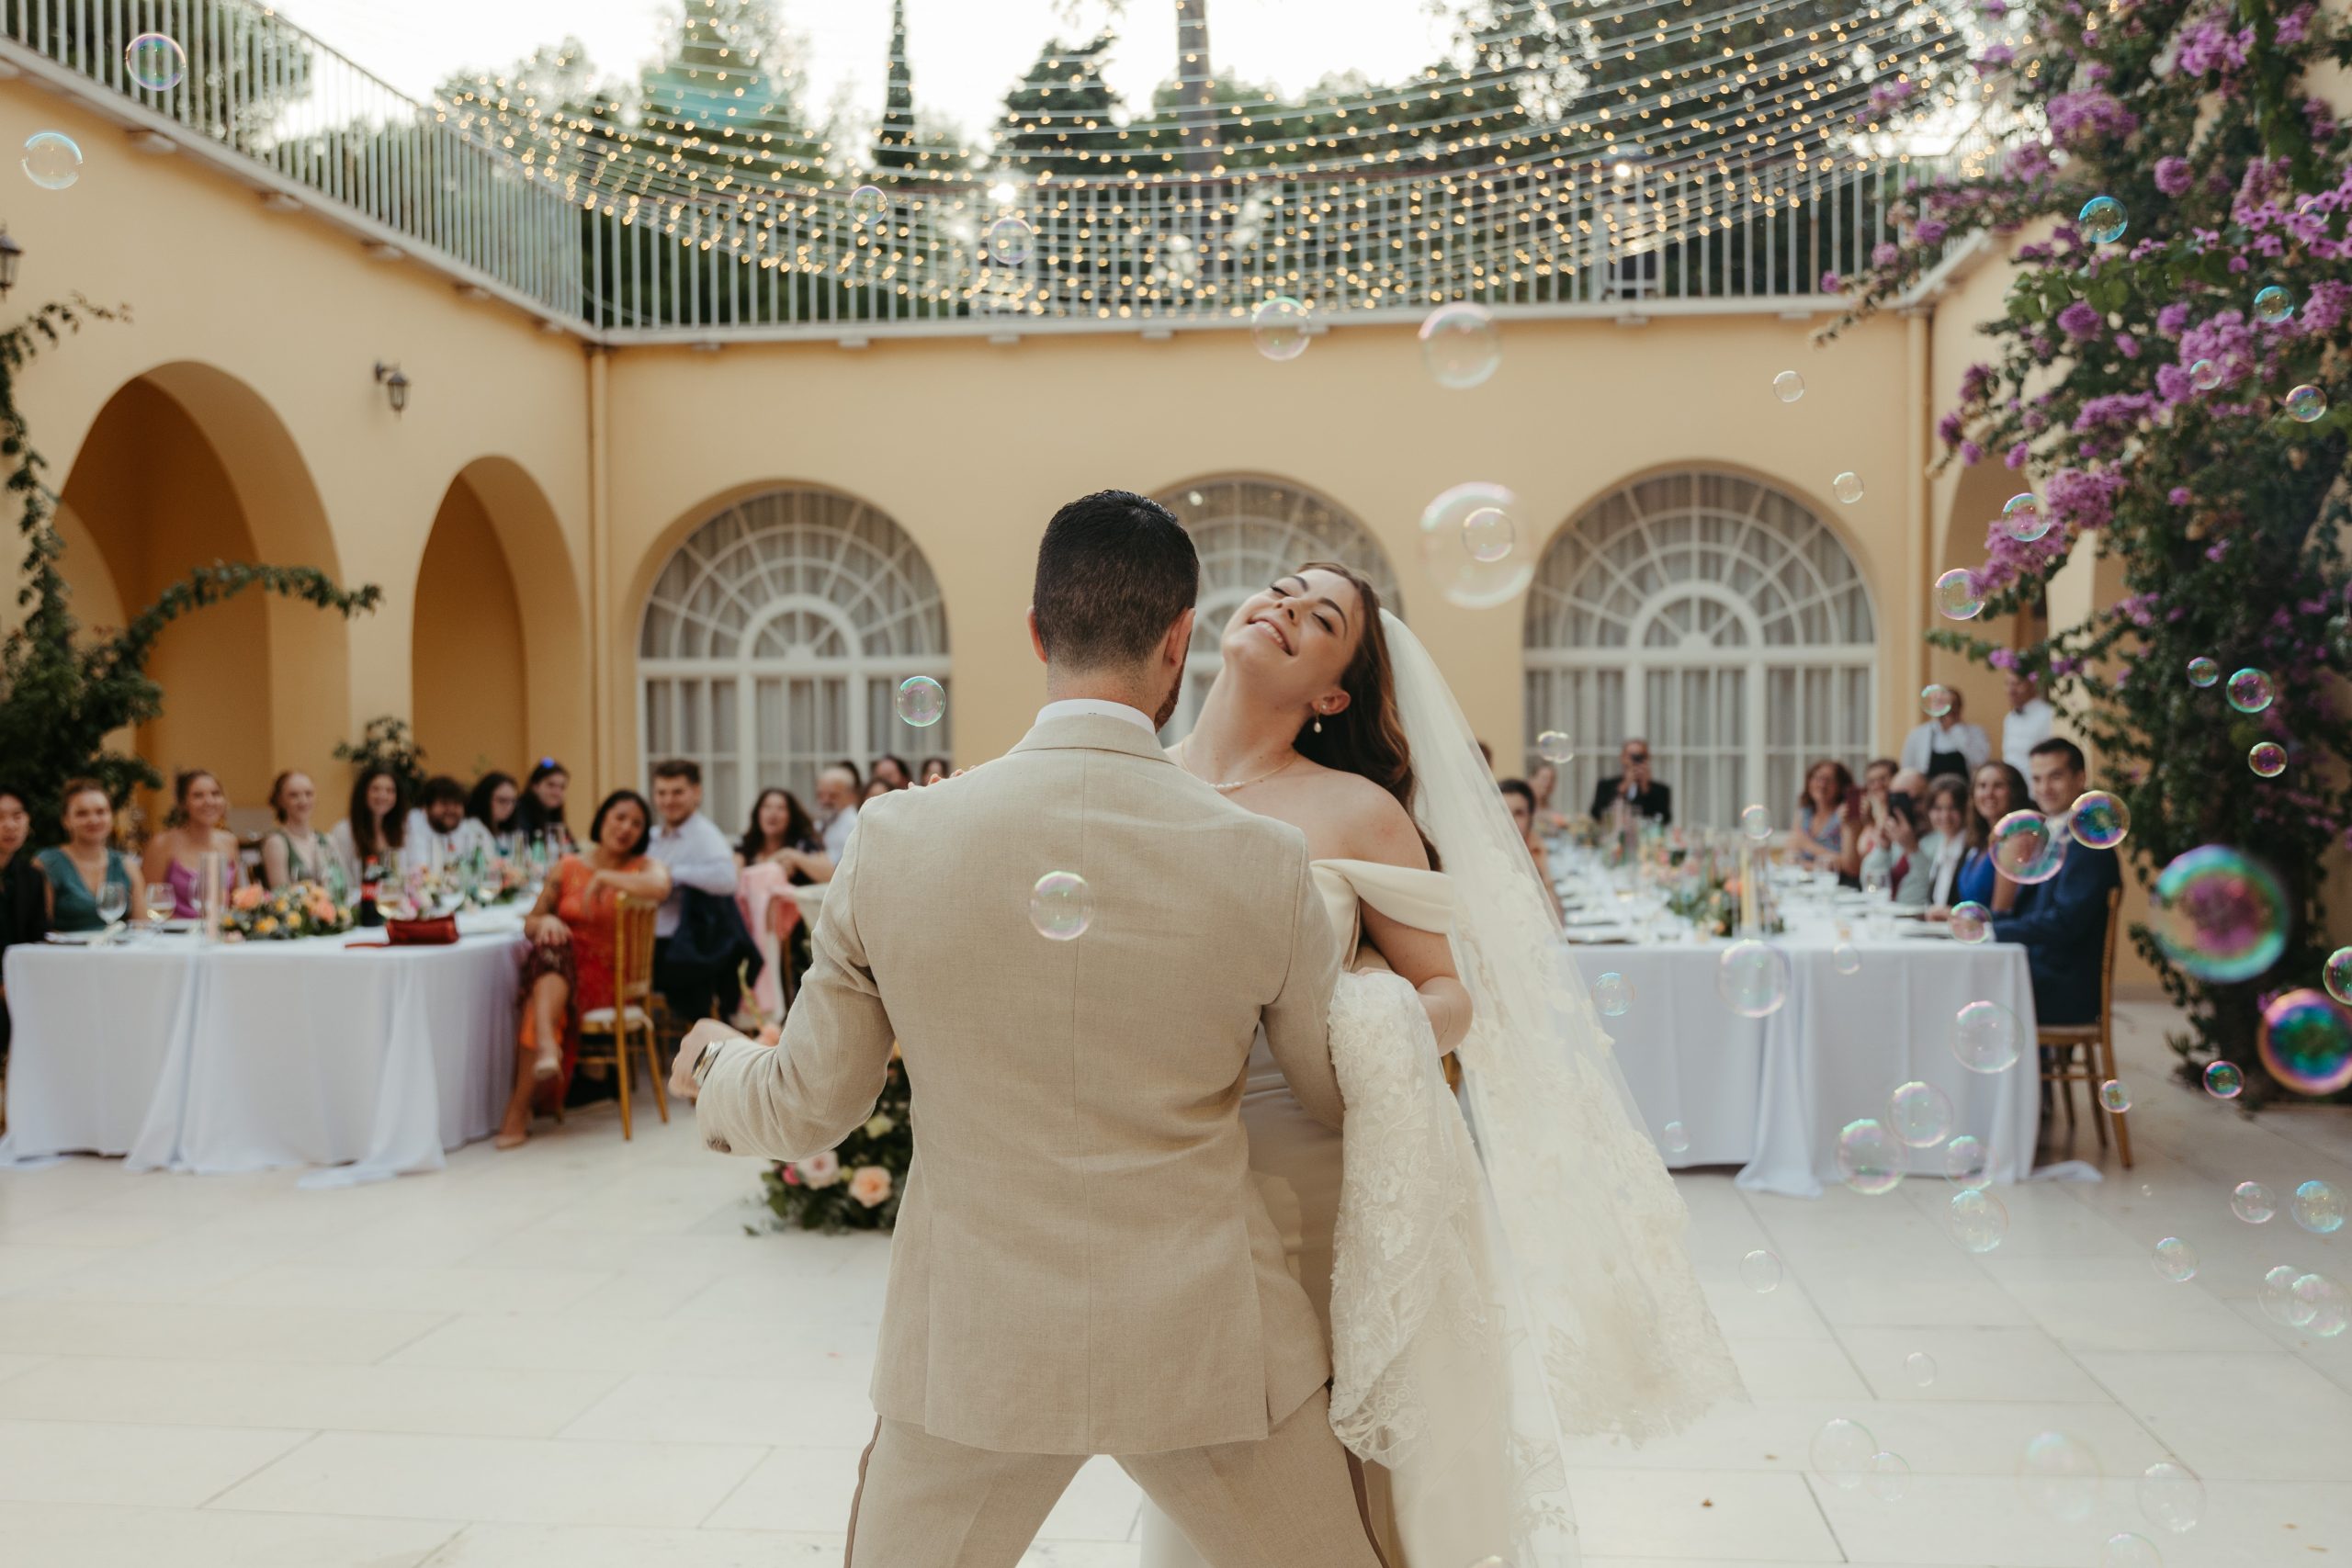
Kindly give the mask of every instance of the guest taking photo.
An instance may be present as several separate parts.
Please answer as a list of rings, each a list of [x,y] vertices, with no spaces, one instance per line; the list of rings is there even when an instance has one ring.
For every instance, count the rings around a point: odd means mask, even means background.
[[[1598,780],[1589,814],[1597,821],[1605,822],[1621,805],[1630,816],[1670,825],[1673,820],[1670,786],[1652,780],[1650,747],[1645,739],[1627,739],[1621,749],[1621,773]]]

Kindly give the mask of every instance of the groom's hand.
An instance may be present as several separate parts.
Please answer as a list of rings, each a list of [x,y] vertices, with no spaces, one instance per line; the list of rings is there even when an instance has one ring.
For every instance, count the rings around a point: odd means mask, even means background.
[[[740,1032],[718,1019],[705,1019],[694,1025],[684,1036],[673,1060],[669,1087],[672,1093],[690,1102],[698,1098],[700,1083],[695,1072],[706,1048],[724,1041],[742,1038]]]

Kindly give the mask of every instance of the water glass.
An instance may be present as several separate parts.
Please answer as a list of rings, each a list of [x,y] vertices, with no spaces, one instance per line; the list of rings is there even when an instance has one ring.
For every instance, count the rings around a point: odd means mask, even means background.
[[[111,939],[115,928],[123,920],[129,907],[129,889],[127,884],[108,876],[96,900],[96,909],[105,924],[107,939]]]
[[[145,887],[145,914],[151,932],[160,934],[164,927],[173,917],[175,908],[175,892],[168,883],[153,883]]]

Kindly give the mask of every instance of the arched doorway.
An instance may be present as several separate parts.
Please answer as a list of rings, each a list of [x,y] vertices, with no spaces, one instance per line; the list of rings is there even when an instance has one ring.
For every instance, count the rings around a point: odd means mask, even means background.
[[[758,493],[730,505],[696,529],[664,565],[647,599],[639,641],[640,754],[648,763],[669,756],[694,759],[705,770],[707,810],[726,828],[743,821],[757,789],[780,784],[808,800],[819,768],[844,757],[866,765],[878,754],[951,755],[953,712],[945,612],[936,580],[913,539],[883,513],[839,492],[796,485]],[[895,712],[895,688],[913,675],[928,675],[951,690],[947,716],[925,729],[909,726]]]
[[[1524,623],[1526,729],[1530,736],[1553,728],[1569,733],[1577,746],[1559,799],[1585,801],[1629,735],[1649,739],[1657,776],[1677,792],[1679,822],[1729,827],[1746,803],[1760,800],[1784,819],[1809,761],[1827,755],[1859,768],[1869,753],[1875,713],[1876,622],[1867,585],[1841,540],[1799,500],[1740,474],[1693,469],[1653,475],[1606,496],[1561,531],[1545,552],[1531,590]]]
[[[1402,616],[1403,608],[1393,570],[1378,542],[1357,519],[1320,495],[1278,479],[1234,475],[1198,480],[1157,495],[1191,533],[1201,562],[1202,584],[1183,692],[1164,735],[1172,739],[1188,733],[1220,665],[1219,640],[1226,623],[1239,604],[1306,560],[1335,560],[1357,570],[1374,585],[1387,609]]]

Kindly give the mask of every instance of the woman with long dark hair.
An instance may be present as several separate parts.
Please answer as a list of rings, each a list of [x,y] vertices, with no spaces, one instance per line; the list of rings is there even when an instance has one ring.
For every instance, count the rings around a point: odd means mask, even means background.
[[[563,812],[570,772],[553,757],[542,757],[529,772],[517,808],[518,826],[526,842],[543,840],[553,850],[569,850],[574,842]]]
[[[2019,886],[1997,872],[1990,856],[1991,828],[2003,817],[2031,805],[2027,782],[2016,768],[2004,761],[1994,761],[1981,765],[1971,779],[1967,847],[1952,887],[1954,901],[1975,902],[1998,914],[2013,908]]]
[[[389,766],[379,761],[363,768],[352,784],[346,818],[334,827],[329,840],[343,867],[348,887],[360,887],[368,861],[382,863],[389,855],[398,855],[404,848],[409,803],[401,778]]]
[[[468,795],[466,817],[481,825],[496,853],[503,857],[513,854],[522,840],[520,791],[512,775],[496,770],[481,775]]]
[[[812,860],[822,860],[827,875],[831,867],[811,818],[800,802],[786,789],[772,786],[763,789],[752,807],[745,831],[735,851],[741,869],[773,863],[784,867],[797,886],[821,879],[811,872]]]

